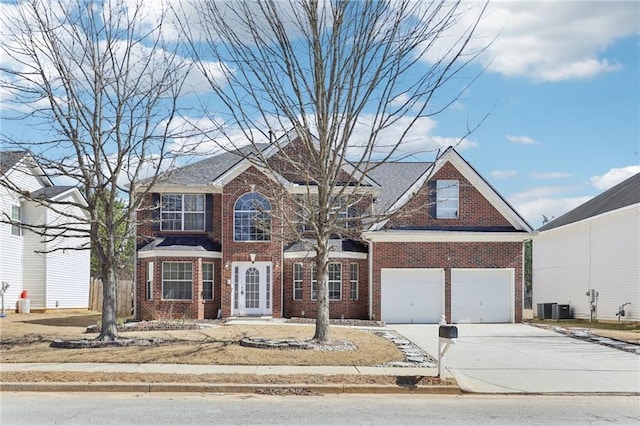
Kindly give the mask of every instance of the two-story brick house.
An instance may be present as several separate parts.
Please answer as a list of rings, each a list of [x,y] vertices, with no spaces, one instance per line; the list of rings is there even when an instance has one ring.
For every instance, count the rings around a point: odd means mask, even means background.
[[[519,322],[522,318],[523,264],[522,242],[530,236],[531,228],[517,213],[452,147],[434,163],[382,163],[360,182],[361,191],[369,191],[372,209],[389,209],[398,213],[390,219],[373,223],[354,238],[331,239],[329,274],[330,317],[335,318],[367,318],[392,322],[437,322],[443,314],[454,322]],[[235,153],[227,152],[172,171],[154,186],[138,216],[138,238],[136,284],[136,314],[141,318],[169,316],[201,319],[236,316],[316,317],[315,255],[302,240],[292,240],[280,234],[284,198],[272,197],[264,182],[269,179],[287,180],[286,190],[293,193],[301,188],[284,169],[275,178],[248,159]],[[297,138],[289,136],[291,143],[278,143],[280,149],[298,153]],[[271,152],[272,169],[278,162],[278,152]],[[263,152],[274,148],[266,145]]]

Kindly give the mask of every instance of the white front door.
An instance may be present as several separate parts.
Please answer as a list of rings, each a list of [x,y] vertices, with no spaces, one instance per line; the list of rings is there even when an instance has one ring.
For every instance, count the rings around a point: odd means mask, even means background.
[[[233,262],[233,306],[232,315],[272,315],[272,262]]]

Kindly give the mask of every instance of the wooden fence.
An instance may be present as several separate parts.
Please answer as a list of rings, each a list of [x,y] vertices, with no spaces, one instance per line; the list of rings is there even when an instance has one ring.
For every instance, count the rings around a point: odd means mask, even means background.
[[[117,315],[119,317],[130,317],[133,312],[133,298],[134,290],[133,281],[127,280],[120,280],[116,291]],[[89,309],[92,310],[101,312],[102,310],[103,293],[102,284],[102,280],[93,278],[91,281],[89,295]]]

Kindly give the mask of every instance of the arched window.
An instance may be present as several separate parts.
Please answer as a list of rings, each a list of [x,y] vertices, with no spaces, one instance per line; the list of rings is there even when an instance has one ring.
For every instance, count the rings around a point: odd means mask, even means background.
[[[271,220],[270,216],[271,208],[269,201],[263,196],[256,192],[253,192],[242,195],[236,202],[234,210],[234,241],[269,241],[271,230]]]

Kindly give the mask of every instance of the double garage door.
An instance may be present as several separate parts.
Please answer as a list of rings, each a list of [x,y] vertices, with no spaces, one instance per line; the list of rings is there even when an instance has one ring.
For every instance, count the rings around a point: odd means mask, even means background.
[[[444,287],[444,270],[424,268],[402,269],[390,268],[381,270],[381,301],[382,319],[389,323],[437,323],[443,314],[446,301]],[[451,269],[451,315],[453,323],[507,323],[513,321],[514,269],[480,269]]]

